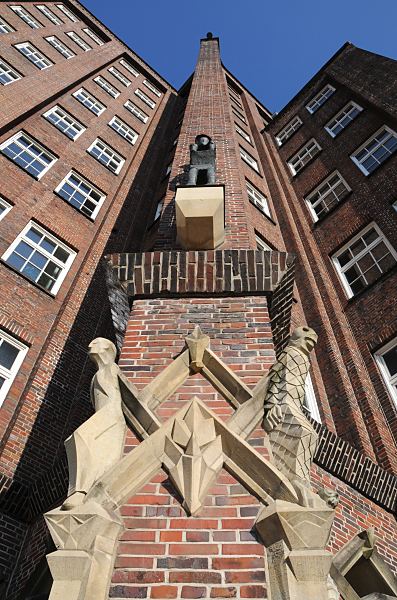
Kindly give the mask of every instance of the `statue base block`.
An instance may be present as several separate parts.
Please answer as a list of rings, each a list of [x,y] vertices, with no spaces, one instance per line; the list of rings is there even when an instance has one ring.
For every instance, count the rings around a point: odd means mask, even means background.
[[[186,249],[195,250],[208,250],[217,248],[223,243],[225,231],[224,218],[224,185],[207,185],[205,186],[181,186],[177,188],[175,200],[177,235],[178,242]]]

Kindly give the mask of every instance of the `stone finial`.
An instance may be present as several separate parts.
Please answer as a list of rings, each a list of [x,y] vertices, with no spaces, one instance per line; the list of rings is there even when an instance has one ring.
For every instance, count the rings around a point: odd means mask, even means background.
[[[190,355],[190,366],[193,371],[197,372],[202,369],[204,365],[203,361],[204,353],[205,349],[209,347],[210,340],[209,336],[203,334],[199,325],[197,325],[191,334],[185,338],[186,343],[188,347]]]

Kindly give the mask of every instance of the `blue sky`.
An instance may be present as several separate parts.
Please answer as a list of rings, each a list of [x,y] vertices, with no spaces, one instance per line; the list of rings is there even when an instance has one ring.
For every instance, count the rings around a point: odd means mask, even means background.
[[[316,71],[347,41],[373,52],[397,59],[397,0],[203,0],[194,2],[186,0],[82,0],[83,4],[173,85],[178,88],[193,71],[197,57],[199,41],[209,31],[220,37],[222,59],[227,68],[243,83],[272,111],[279,111]]]

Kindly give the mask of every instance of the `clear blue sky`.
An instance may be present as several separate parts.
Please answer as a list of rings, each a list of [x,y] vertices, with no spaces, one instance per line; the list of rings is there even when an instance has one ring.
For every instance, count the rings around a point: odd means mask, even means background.
[[[83,4],[173,85],[178,88],[193,71],[197,57],[199,41],[209,31],[220,37],[222,59],[226,67],[243,83],[272,111],[279,111],[316,71],[347,41],[373,52],[397,59],[397,0],[203,0],[199,1],[177,0],[82,0]]]

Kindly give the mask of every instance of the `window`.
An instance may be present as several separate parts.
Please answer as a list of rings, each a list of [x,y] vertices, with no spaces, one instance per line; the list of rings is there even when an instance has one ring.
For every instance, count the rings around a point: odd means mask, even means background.
[[[257,251],[258,250],[267,251],[271,251],[273,250],[257,233],[255,236],[256,244]]]
[[[239,108],[243,109],[243,106],[239,100],[233,96],[229,94],[229,96],[232,102],[233,101]]]
[[[397,212],[397,200],[393,202],[392,205],[393,209]]]
[[[94,220],[99,211],[100,208],[106,197],[106,196],[85,179],[73,171],[71,171],[59,185],[55,190],[58,195],[80,211]]]
[[[14,46],[31,62],[38,68],[42,70],[52,66],[53,63],[33,46],[32,44],[27,42],[23,43],[17,44]]]
[[[232,113],[236,116],[242,121],[245,123],[247,123],[245,116],[237,111],[233,106],[232,109]]]
[[[116,99],[120,94],[121,93],[106,80],[103,77],[99,76],[95,78],[94,77],[94,81],[101,87],[111,96]]]
[[[28,350],[27,346],[12,336],[8,334],[3,330],[0,330],[0,404],[4,401],[16,375],[18,372]]]
[[[115,174],[119,173],[125,161],[126,160],[122,157],[100,139],[96,139],[90,146],[87,151],[102,164]]]
[[[384,273],[394,266],[396,262],[397,254],[389,242],[381,232],[377,225],[373,223],[368,226],[351,240],[340,250],[333,257],[333,262],[340,276],[348,297],[351,297],[364,289],[375,281]]]
[[[116,116],[114,116],[109,123],[109,126],[116,131],[119,135],[127,140],[130,144],[134,145],[138,137],[138,133],[133,130],[130,126]]]
[[[57,158],[51,153],[23,131],[20,131],[2,144],[0,146],[0,151],[18,165],[34,177],[40,179],[49,168],[56,162]]]
[[[162,213],[163,208],[164,204],[164,198],[162,198],[158,203],[157,205],[155,214],[153,219],[153,223],[159,219]]]
[[[126,77],[117,69],[114,67],[110,67],[108,70],[112,75],[118,79],[121,83],[127,87],[131,85],[131,81]]]
[[[121,58],[120,63],[124,68],[125,68],[132,74],[136,77],[140,76],[139,75],[139,72],[129,63],[126,60],[122,59]]]
[[[51,36],[45,38],[55,49],[67,59],[69,59],[75,56],[75,54],[65,45],[55,36]]]
[[[161,93],[152,83],[145,79],[144,81],[143,79],[143,84],[156,95],[156,96],[161,97],[162,94]]]
[[[76,253],[63,243],[34,222],[30,222],[12,244],[2,257],[7,264],[47,291],[55,295],[66,275],[76,255]]]
[[[312,418],[321,424],[321,421],[314,389],[310,373],[308,373],[305,382],[305,395],[304,399],[303,406]]]
[[[147,96],[139,89],[139,88],[135,90],[135,95],[136,95],[146,104],[151,108],[154,109],[156,105],[156,103]]]
[[[247,132],[242,129],[235,123],[235,128],[238,134],[244,138],[247,141],[252,144],[252,142],[250,136]]]
[[[59,106],[55,106],[42,115],[69,138],[75,140],[85,131],[85,127],[78,121]]]
[[[281,146],[300,128],[303,123],[299,116],[295,116],[276,136],[277,145]]]
[[[305,106],[308,112],[312,114],[316,112],[329,98],[335,91],[335,88],[328,84]]]
[[[172,167],[172,163],[169,163],[166,169],[165,173],[165,177],[169,176],[170,172],[171,174]]]
[[[381,165],[383,162],[397,150],[397,133],[385,126],[384,126],[379,130],[352,154],[351,158],[364,174],[368,175]]]
[[[268,202],[265,196],[261,193],[250,183],[246,181],[247,192],[249,200],[253,204],[263,213],[270,217],[271,215],[269,207]]]
[[[304,147],[299,150],[293,157],[289,159],[288,164],[291,171],[293,175],[297,175],[307,164],[313,158],[321,151],[321,147],[319,145],[316,140],[312,139],[306,143]]]
[[[320,219],[349,194],[350,188],[337,170],[320,183],[305,199],[308,205],[314,220],[316,221]]]
[[[21,76],[16,70],[11,67],[4,61],[0,58],[0,85],[7,85],[21,78]]]
[[[10,204],[5,200],[1,197],[0,198],[0,220],[2,220],[11,209],[12,207],[12,205]]]
[[[47,6],[43,5],[36,5],[36,8],[42,12],[52,23],[56,25],[60,25],[62,24],[62,20],[53,13]]]
[[[325,126],[326,131],[333,137],[335,137],[353,121],[363,109],[357,104],[353,102],[349,102],[346,106],[333,117]]]
[[[15,31],[3,18],[0,18],[0,34],[3,33],[9,33]]]
[[[242,159],[243,160],[251,167],[259,173],[259,167],[257,161],[248,153],[242,148],[240,146],[240,155]]]
[[[74,22],[78,22],[79,19],[67,8],[62,4],[57,4],[58,9],[66,15],[70,20]]]
[[[71,32],[66,32],[66,35],[72,39],[77,45],[85,51],[89,51],[93,48],[92,47],[73,31],[69,31]]]
[[[80,88],[79,90],[73,93],[73,96],[81,103],[85,106],[92,112],[98,116],[107,108],[101,103],[93,96],[87,92],[84,88]]]
[[[133,103],[129,100],[124,104],[124,107],[128,110],[141,121],[145,124],[149,118],[150,117],[146,114]]]
[[[28,11],[21,6],[17,5],[13,5],[15,6],[10,6],[11,10],[16,13],[19,17],[33,29],[37,29],[42,27],[42,24],[40,23],[35,19],[33,17]]]
[[[375,358],[381,372],[383,378],[390,392],[393,399],[397,402],[397,336],[375,353]]]
[[[83,30],[96,44],[100,45],[104,45],[104,41],[90,29],[88,28],[83,28]]]

